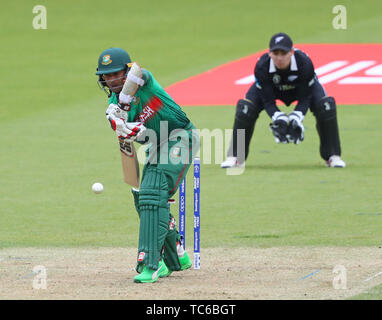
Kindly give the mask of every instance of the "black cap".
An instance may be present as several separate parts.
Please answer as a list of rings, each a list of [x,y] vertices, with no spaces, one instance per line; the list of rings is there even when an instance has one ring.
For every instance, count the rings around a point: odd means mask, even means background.
[[[286,52],[288,52],[292,50],[293,44],[292,39],[285,33],[278,33],[274,35],[273,35],[270,41],[269,45],[270,51],[278,50],[282,50]]]

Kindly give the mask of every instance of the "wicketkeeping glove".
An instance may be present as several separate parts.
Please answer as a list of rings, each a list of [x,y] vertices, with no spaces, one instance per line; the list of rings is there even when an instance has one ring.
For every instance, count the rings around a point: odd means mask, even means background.
[[[305,130],[303,125],[304,115],[299,111],[292,111],[294,112],[290,113],[288,117],[289,121],[288,132],[287,136],[289,141],[298,144],[304,140],[304,132]]]
[[[289,141],[287,137],[288,129],[288,116],[283,112],[275,112],[273,116],[272,117],[272,123],[270,123],[270,128],[275,138],[276,143],[289,143]]]

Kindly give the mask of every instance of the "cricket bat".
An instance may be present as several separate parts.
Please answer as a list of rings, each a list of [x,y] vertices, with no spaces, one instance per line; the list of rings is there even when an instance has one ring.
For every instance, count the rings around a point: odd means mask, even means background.
[[[134,145],[135,144],[131,141],[119,138],[123,173],[124,178],[124,182],[132,186],[138,190],[140,185],[139,169],[139,165]],[[127,75],[127,78],[123,86],[122,91],[119,96],[120,103],[124,95],[127,100],[125,103],[130,103],[132,98],[135,94],[138,89],[139,85],[141,86],[145,83],[142,79],[142,71],[138,64],[134,62],[129,65],[130,69]]]
[[[122,167],[124,182],[132,186],[138,190],[140,186],[140,180],[139,165],[133,141],[124,139],[119,137],[119,142],[121,155]]]

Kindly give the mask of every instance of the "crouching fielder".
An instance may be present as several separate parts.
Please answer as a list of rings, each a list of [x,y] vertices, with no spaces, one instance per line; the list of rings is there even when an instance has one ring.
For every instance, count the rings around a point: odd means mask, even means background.
[[[291,143],[300,144],[304,139],[304,129],[303,121],[308,110],[312,112],[316,120],[316,127],[320,142],[319,152],[328,167],[344,168],[346,164],[341,158],[341,148],[337,116],[337,106],[334,98],[326,95],[324,88],[319,82],[314,70],[313,64],[308,55],[298,49],[294,49],[292,40],[286,33],[279,33],[272,36],[269,46],[269,52],[262,55],[256,64],[254,72],[255,82],[249,89],[244,99],[240,99],[237,104],[232,138],[226,161],[221,164],[221,168],[243,167],[248,156],[250,143],[254,130],[255,124],[261,112],[265,110],[271,119],[270,129],[277,143]],[[280,111],[276,104],[276,99],[282,100],[287,107],[294,101],[298,101],[293,111],[288,114]],[[238,129],[244,129],[244,141],[237,141]],[[240,148],[243,152],[239,152]]]
[[[100,87],[108,94],[109,105],[106,111],[106,116],[119,139],[124,139],[148,145],[146,152],[146,158],[139,190],[133,188],[132,193],[140,221],[138,250],[136,271],[140,274],[134,277],[134,282],[140,283],[155,282],[161,277],[169,276],[173,271],[178,271],[190,268],[192,264],[187,254],[182,248],[174,217],[170,213],[169,200],[176,192],[181,182],[187,173],[194,157],[199,149],[199,136],[194,126],[182,110],[164,90],[149,71],[141,68],[136,62],[132,63],[128,53],[120,48],[110,48],[102,52],[99,58],[97,72]]]

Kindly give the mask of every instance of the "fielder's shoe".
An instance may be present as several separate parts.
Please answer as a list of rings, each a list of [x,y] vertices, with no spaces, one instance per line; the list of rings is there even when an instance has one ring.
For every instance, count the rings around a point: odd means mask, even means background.
[[[152,283],[157,281],[159,277],[160,277],[165,274],[168,273],[168,269],[164,262],[160,261],[158,265],[158,269],[156,270],[151,269],[146,266],[145,266],[140,274],[134,277],[134,282],[139,283]]]
[[[346,164],[339,156],[335,155],[334,155],[330,157],[328,161],[326,161],[326,165],[329,167],[336,168],[343,168],[347,165]]]
[[[237,157],[227,157],[227,159],[223,162],[221,164],[221,168],[244,168],[245,164],[246,163],[239,163],[237,159]]]

